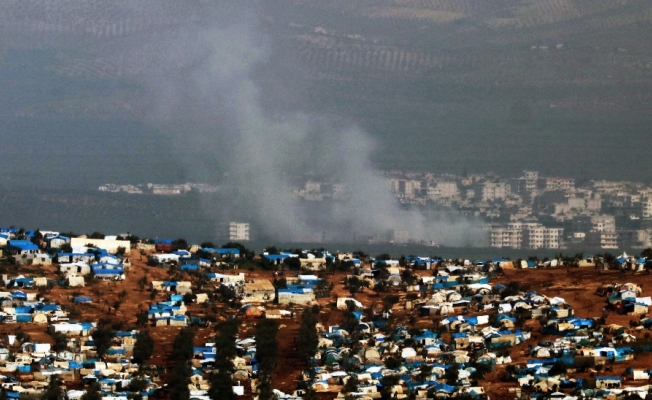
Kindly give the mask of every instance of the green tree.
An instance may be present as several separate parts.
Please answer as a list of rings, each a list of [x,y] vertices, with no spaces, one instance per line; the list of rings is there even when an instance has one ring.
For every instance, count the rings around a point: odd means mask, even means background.
[[[55,352],[62,352],[66,350],[68,346],[68,339],[66,335],[60,332],[56,332],[51,336],[54,340],[54,344],[52,348]]]
[[[90,384],[86,390],[86,394],[82,395],[81,400],[102,400],[103,397],[100,391],[100,384],[96,382],[94,382]]]
[[[138,326],[147,326],[149,321],[147,312],[145,311],[143,311],[136,314],[136,322]]]
[[[314,356],[317,349],[319,339],[316,330],[317,319],[311,308],[304,308],[302,315],[302,322],[299,330],[297,344],[297,350],[300,358],[307,361]]]
[[[260,373],[259,396],[259,400],[273,400],[277,397],[274,393],[272,383],[271,374],[277,364],[278,358],[278,344],[277,337],[279,325],[276,321],[268,319],[263,319],[258,322],[255,327],[256,345],[256,358],[258,359],[259,375]]]
[[[260,382],[258,386],[259,400],[277,400],[278,396],[273,392],[273,387],[272,383],[271,376],[267,375],[263,375],[260,379]]]
[[[236,400],[237,397],[232,388],[233,384],[232,375],[235,369],[233,363],[233,358],[237,356],[236,338],[239,322],[238,320],[228,320],[217,325],[217,329],[219,333],[215,340],[216,351],[218,355],[215,364],[215,372],[209,377],[210,387],[208,393],[209,397],[216,400],[221,399],[232,400]]]
[[[359,381],[355,375],[351,375],[347,381],[346,382],[341,391],[341,392],[346,394],[348,393],[357,392],[359,383]]]
[[[185,239],[181,238],[177,239],[172,243],[177,247],[177,249],[183,250],[187,250],[189,248],[189,244],[188,243]]]
[[[138,279],[137,283],[141,292],[146,288],[148,284],[148,280],[146,275],[143,275],[142,277]]]
[[[304,395],[303,395],[302,399],[305,400],[317,400],[317,396],[315,390],[309,389],[305,389]]]
[[[283,260],[282,264],[283,268],[287,268],[289,270],[299,270],[301,267],[301,262],[299,258],[297,257],[288,257]]]
[[[255,252],[249,249],[242,244],[238,242],[229,242],[222,245],[221,248],[235,248],[239,250],[240,252],[240,257],[245,260],[250,260],[254,258],[255,256]]]
[[[169,388],[169,398],[177,400],[190,400],[190,393],[189,386],[192,373],[191,369],[187,361],[180,361],[172,372],[170,380],[168,384]]]
[[[110,347],[113,338],[115,334],[113,330],[105,327],[101,327],[96,329],[91,335],[96,348],[97,355],[102,357]]]
[[[392,387],[398,384],[400,380],[400,375],[386,375],[381,378],[381,383],[383,387],[381,391],[381,399],[385,400],[389,400],[392,396]]]
[[[422,382],[426,381],[432,374],[432,366],[425,363],[424,363],[420,366],[419,371],[419,380]]]
[[[237,396],[233,390],[233,380],[230,374],[223,369],[219,369],[211,374],[209,380],[210,384],[210,388],[208,392],[209,397],[213,400],[237,400]]]
[[[180,330],[178,334],[175,338],[173,344],[173,350],[171,354],[171,359],[179,361],[187,361],[193,358],[195,330],[189,327],[185,327]]]
[[[457,383],[459,374],[459,368],[458,364],[452,363],[445,371],[444,377],[449,385],[454,385]]]
[[[136,337],[136,342],[133,349],[133,359],[135,363],[141,364],[145,362],[151,358],[153,354],[155,344],[153,339],[147,330],[140,330]]]
[[[276,321],[268,319],[262,319],[257,323],[255,328],[256,346],[256,357],[258,361],[259,370],[264,374],[270,374],[277,365],[278,357],[278,345],[277,336],[279,325]]]
[[[31,241],[33,244],[40,245],[40,243],[43,239],[43,236],[39,229],[37,228],[33,235],[31,239]]]
[[[129,391],[139,393],[144,391],[147,389],[148,383],[146,380],[141,377],[133,377],[129,383],[128,388]]]
[[[51,375],[49,383],[47,387],[41,397],[41,400],[65,400],[64,394],[61,388],[61,381],[57,375]]]
[[[363,286],[362,281],[356,276],[352,276],[347,279],[347,281],[346,285],[351,295],[351,297],[355,297],[355,295]]]

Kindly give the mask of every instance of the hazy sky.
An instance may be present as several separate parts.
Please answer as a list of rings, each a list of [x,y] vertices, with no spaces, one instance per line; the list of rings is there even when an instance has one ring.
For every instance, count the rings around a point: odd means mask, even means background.
[[[288,237],[305,236],[316,224],[330,231],[409,229],[422,238],[466,237],[471,227],[439,221],[436,230],[417,213],[400,214],[377,174],[387,168],[457,173],[493,171],[514,177],[524,169],[536,169],[544,175],[649,181],[652,51],[648,38],[652,6],[644,1],[580,0],[524,2],[511,6],[500,0],[426,1],[279,0],[234,2],[190,0],[130,0],[120,1],[8,0],[0,3],[0,129],[6,181],[27,186],[93,187],[106,182],[127,183],[197,181],[221,182],[239,188],[232,202],[218,207],[225,216],[243,207]],[[282,188],[305,172],[326,176],[358,188],[351,204],[324,211],[319,217],[294,205]]]
[[[37,175],[53,180],[83,163],[89,172],[81,174],[77,183],[95,183],[103,173],[88,166],[91,159],[113,179],[132,177],[136,155],[154,178],[184,178],[189,169],[161,163],[160,154],[178,159],[179,149],[204,150],[206,137],[196,135],[179,143],[160,139],[168,130],[213,129],[233,116],[234,97],[228,82],[205,84],[202,67],[211,62],[214,75],[236,70],[253,83],[262,112],[277,119],[294,119],[299,113],[344,127],[358,127],[374,141],[371,159],[380,168],[406,168],[438,172],[485,171],[516,175],[523,169],[538,169],[548,175],[646,180],[651,97],[652,49],[646,36],[651,24],[645,17],[651,6],[644,1],[580,0],[526,2],[512,7],[499,0],[446,2],[390,1],[300,1],[281,0],[236,2],[196,1],[115,1],[11,0],[0,3],[1,56],[0,100],[5,150],[20,175],[36,168],[53,171]],[[32,142],[49,142],[47,159],[23,161],[33,150]],[[233,137],[221,137],[216,145],[228,150]],[[219,54],[211,61],[205,47],[210,44]],[[94,154],[90,160],[80,161],[80,153]]]

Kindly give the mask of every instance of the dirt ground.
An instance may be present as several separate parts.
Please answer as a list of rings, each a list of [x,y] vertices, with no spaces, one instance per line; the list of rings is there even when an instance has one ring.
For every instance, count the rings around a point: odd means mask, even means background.
[[[137,282],[144,275],[148,281],[169,279],[166,270],[147,266],[144,259],[134,250],[130,258],[132,265],[127,272],[127,279],[122,282],[101,282],[82,288],[67,288],[56,287],[44,295],[46,299],[54,301],[69,309],[81,310],[81,320],[97,321],[101,318],[108,318],[114,323],[120,323],[123,329],[136,329],[136,314],[141,310],[146,310],[150,304],[165,299],[165,292],[151,300],[149,288],[141,290]],[[490,282],[494,284],[516,281],[541,294],[562,297],[574,307],[576,317],[599,317],[604,305],[604,298],[594,294],[597,287],[605,283],[635,283],[643,287],[643,296],[649,295],[648,288],[652,288],[652,275],[623,273],[616,271],[596,271],[591,268],[574,268],[569,270],[559,268],[551,269],[505,270],[505,275]],[[299,330],[300,311],[297,307],[296,319],[280,319],[281,328],[278,335],[279,345],[279,363],[273,375],[274,386],[285,393],[292,393],[296,388],[299,376],[305,365],[296,357],[295,341]],[[343,286],[344,272],[326,276],[335,285],[329,298],[318,299],[322,309],[318,320],[325,326],[341,323],[343,313],[334,308],[334,303],[338,296],[350,297],[350,292]],[[155,341],[155,353],[149,363],[171,369],[172,365],[167,358],[171,350],[172,343],[180,328],[176,327],[150,327],[149,330]],[[506,366],[498,366],[481,383],[493,399],[513,399],[514,393],[509,393],[509,388],[516,388],[516,383],[506,383],[499,381]],[[46,331],[48,324],[0,324],[0,333],[14,333],[19,330],[29,334],[34,341],[54,343]],[[530,345],[556,337],[541,335],[537,321],[531,320],[525,325],[532,329],[532,338],[526,343],[514,347],[509,351],[514,364],[523,364]],[[421,318],[407,310],[396,308],[392,318],[395,323],[408,324],[411,316],[417,328],[430,328],[433,324],[432,318]],[[627,366],[648,367],[652,361],[652,355],[638,356],[632,363],[614,363],[612,375],[621,375]],[[382,299],[387,293],[377,294],[368,288],[354,296],[367,307]],[[215,333],[212,328],[198,328],[194,345],[202,345]],[[21,269],[21,273],[54,276],[55,266]],[[627,326],[634,317],[612,313],[607,318],[607,324],[614,323]],[[216,312],[218,319],[223,319],[237,311],[217,304],[210,312]],[[246,319],[240,331],[241,338],[252,332],[257,319]],[[273,273],[268,271],[247,272],[248,277],[273,279]],[[91,304],[74,305],[71,300],[75,296],[88,296],[94,300]],[[190,315],[201,315],[209,309],[198,305],[189,305]],[[112,306],[122,291],[127,292],[116,311]],[[319,399],[333,399],[336,393],[319,393]],[[642,338],[645,332],[632,330],[632,334]],[[249,382],[242,382],[248,392],[246,397],[250,397]],[[431,275],[431,271],[417,271],[417,275]],[[77,383],[68,387],[80,387]]]

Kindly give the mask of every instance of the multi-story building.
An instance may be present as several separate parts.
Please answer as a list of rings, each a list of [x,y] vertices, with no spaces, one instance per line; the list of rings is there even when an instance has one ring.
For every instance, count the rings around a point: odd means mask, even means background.
[[[615,217],[612,215],[598,215],[596,216],[592,216],[590,220],[591,222],[591,226],[590,231],[603,232],[615,232],[616,230]]]
[[[522,248],[529,249],[557,249],[562,247],[563,243],[563,228],[547,228],[539,224],[531,224],[523,228],[522,241]]]
[[[652,242],[650,234],[652,232],[649,230],[620,230],[618,233],[618,244],[619,248],[645,248],[652,247]]]
[[[427,186],[426,182],[419,180],[404,179],[390,178],[389,183],[390,189],[393,193],[398,195],[397,197],[410,199],[412,198],[421,196],[426,194]]]
[[[523,188],[527,191],[531,191],[537,189],[538,185],[539,173],[536,171],[523,171],[524,173],[523,178],[525,182],[525,187]]]
[[[652,197],[642,197],[641,200],[641,216],[644,218],[652,218]]]
[[[570,191],[575,188],[575,180],[572,178],[552,178],[543,178],[543,189],[548,191],[553,190]]]
[[[504,228],[494,228],[490,230],[491,243],[491,247],[502,248],[510,248],[517,249],[521,248],[522,244],[522,229]]]
[[[236,241],[246,241],[250,240],[250,234],[249,223],[230,222],[229,227],[229,239]]]
[[[428,197],[433,200],[446,199],[460,199],[460,193],[459,188],[457,183],[452,181],[441,181],[436,183],[435,187],[429,187],[427,191]]]
[[[563,228],[547,228],[538,223],[516,222],[508,223],[506,227],[497,227],[490,230],[491,246],[499,248],[532,249],[557,249],[563,247]]]
[[[591,231],[586,234],[586,242],[587,246],[594,248],[609,249],[618,249],[618,233],[614,231]]]
[[[510,187],[506,183],[496,182],[485,182],[480,185],[481,191],[481,196],[482,201],[494,201],[500,199],[504,199],[508,197],[510,193]]]

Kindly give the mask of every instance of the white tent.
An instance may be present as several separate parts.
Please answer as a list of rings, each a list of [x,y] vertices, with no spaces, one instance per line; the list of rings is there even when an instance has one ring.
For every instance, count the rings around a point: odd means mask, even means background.
[[[407,348],[403,348],[401,352],[401,357],[405,359],[412,357],[416,357],[417,353],[416,350],[410,347],[405,347]]]

